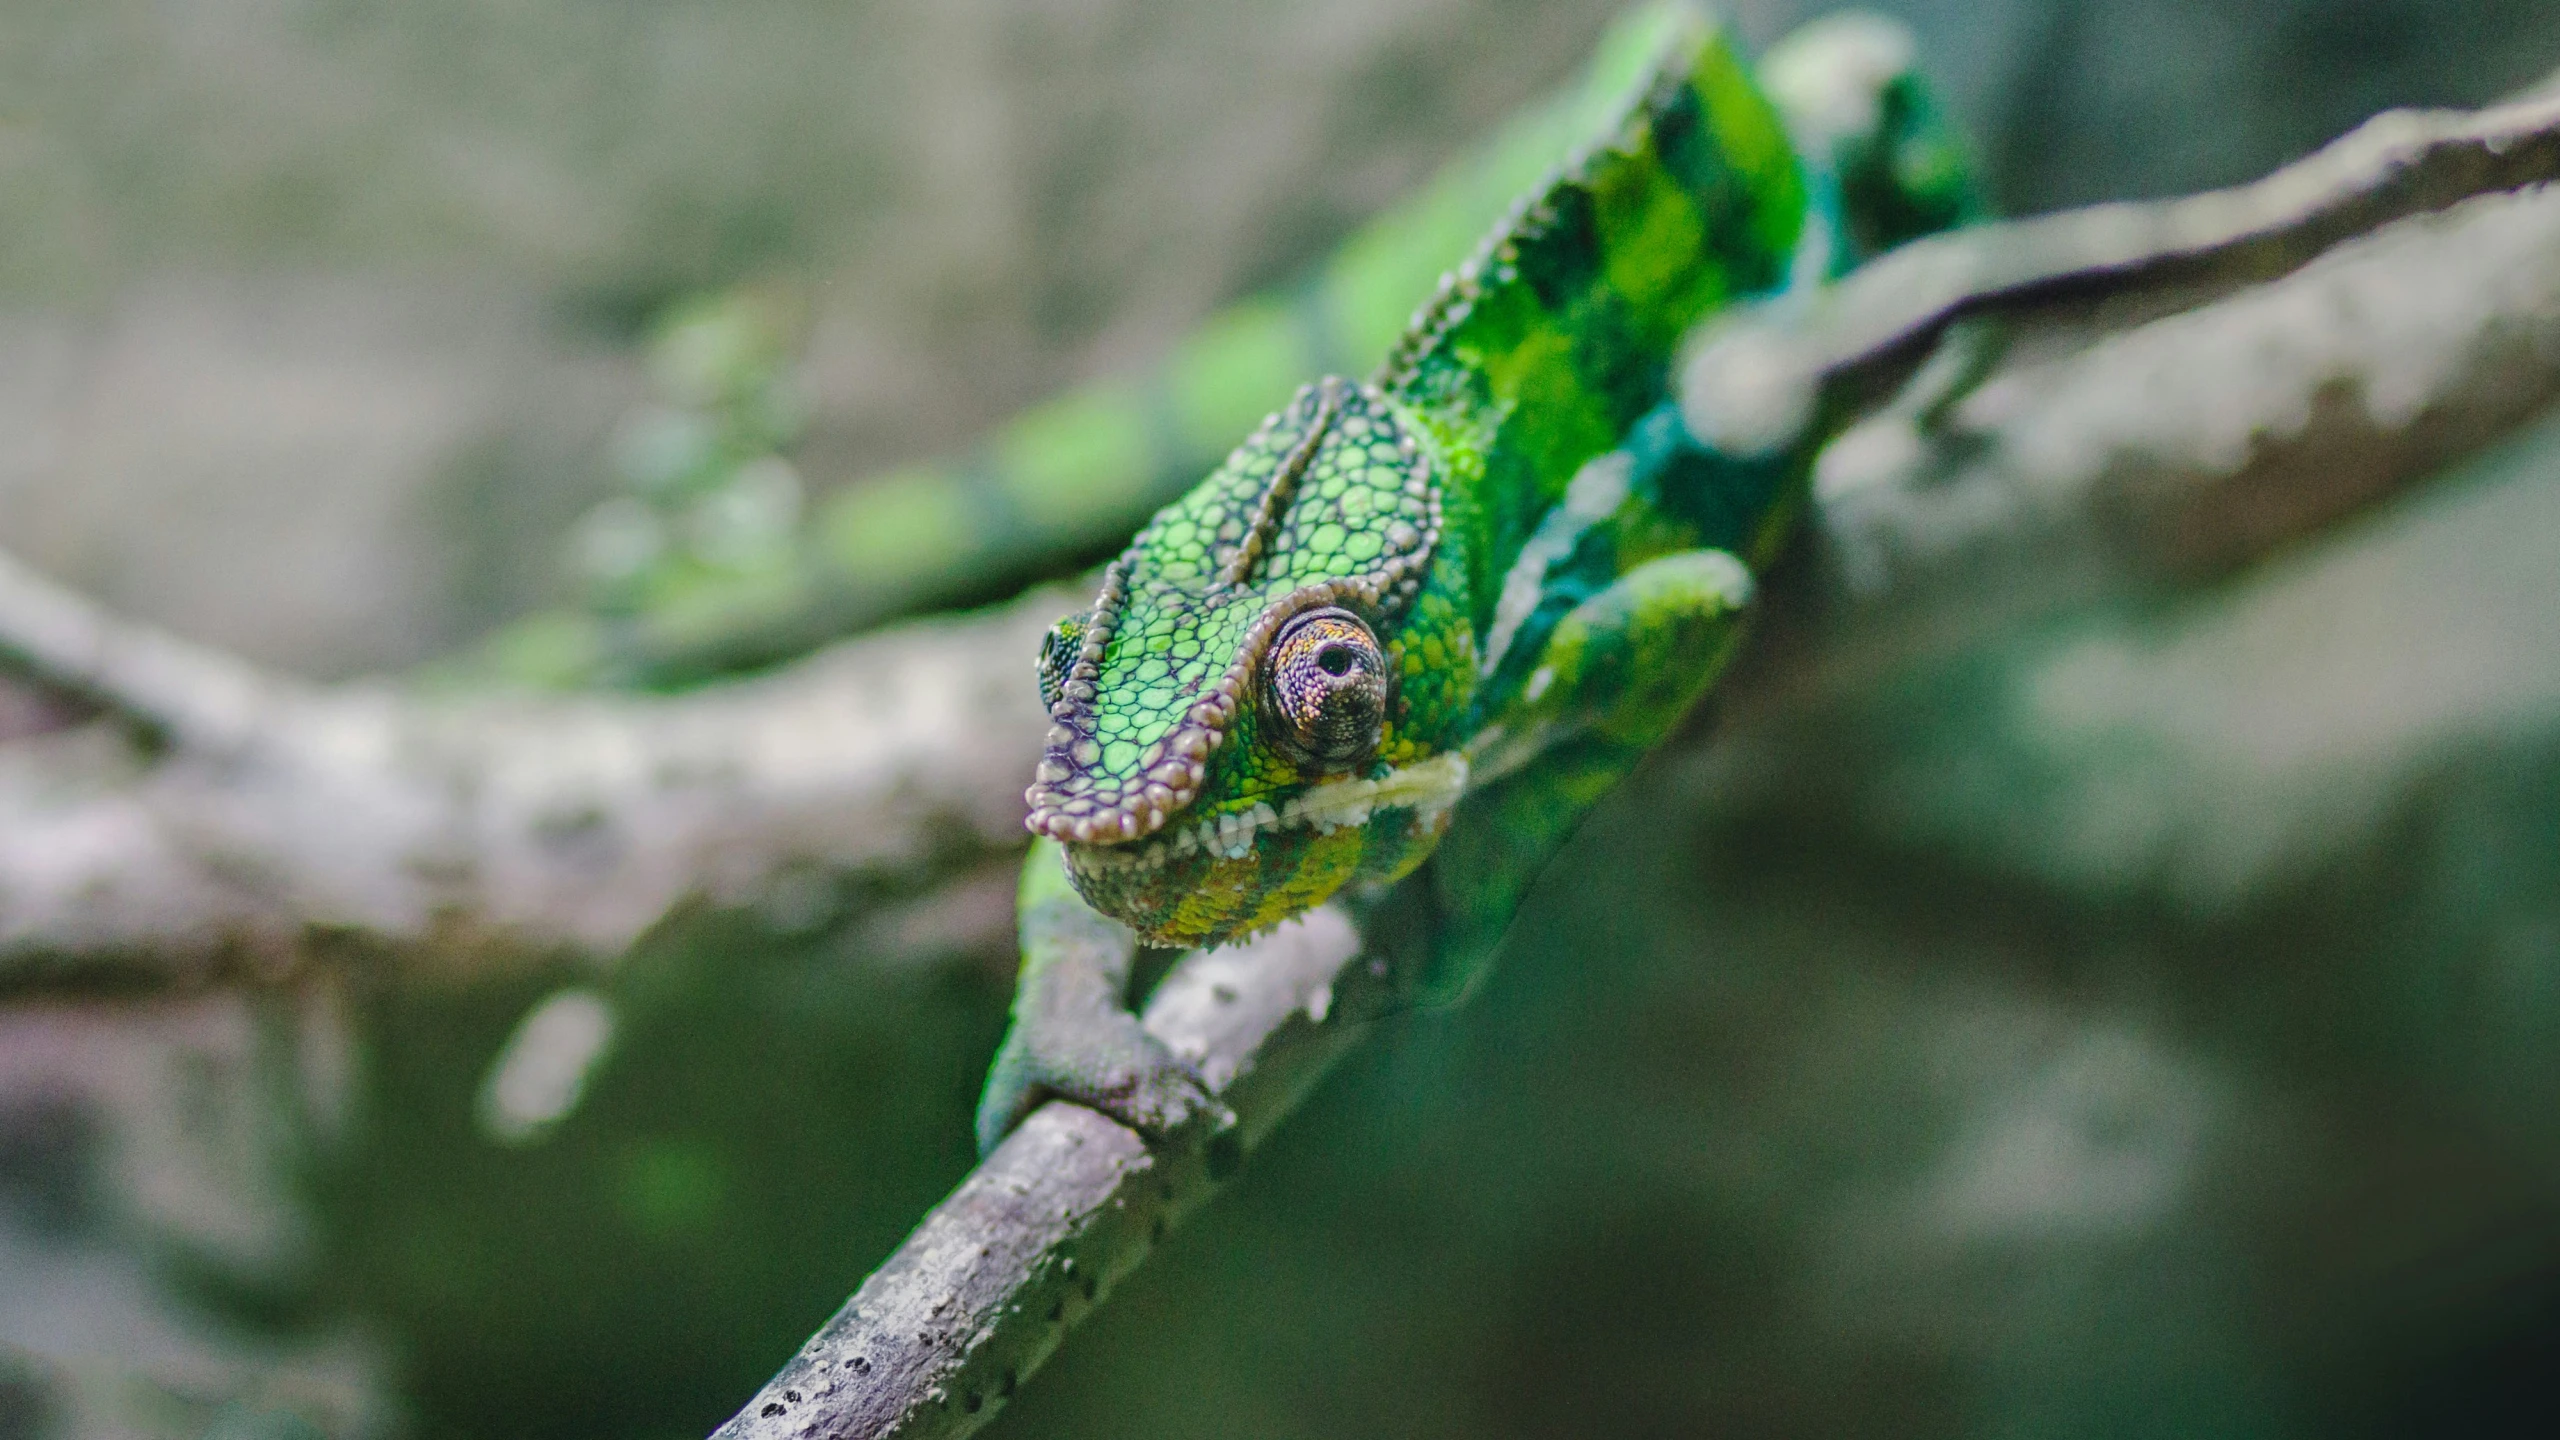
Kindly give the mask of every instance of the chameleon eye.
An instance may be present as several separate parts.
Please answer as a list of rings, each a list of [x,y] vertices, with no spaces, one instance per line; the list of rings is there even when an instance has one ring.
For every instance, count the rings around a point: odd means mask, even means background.
[[[1044,707],[1054,709],[1060,701],[1067,678],[1077,658],[1085,628],[1085,616],[1071,615],[1062,619],[1044,635],[1037,659],[1038,681]]]
[[[1304,766],[1326,773],[1342,773],[1360,768],[1378,745],[1385,717],[1388,682],[1386,660],[1370,628],[1349,611],[1328,607],[1301,613],[1283,628],[1266,655],[1261,704],[1279,747]]]

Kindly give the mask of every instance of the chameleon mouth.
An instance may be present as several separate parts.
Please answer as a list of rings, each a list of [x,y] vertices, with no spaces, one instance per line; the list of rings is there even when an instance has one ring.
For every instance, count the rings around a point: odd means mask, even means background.
[[[1083,848],[1077,859],[1081,866],[1114,871],[1153,869],[1203,853],[1214,859],[1241,860],[1252,854],[1258,841],[1266,835],[1304,829],[1320,835],[1366,824],[1377,809],[1403,808],[1429,818],[1445,813],[1466,791],[1469,766],[1464,754],[1454,751],[1392,770],[1374,779],[1341,779],[1317,785],[1276,807],[1264,801],[1246,810],[1167,828],[1140,844]]]

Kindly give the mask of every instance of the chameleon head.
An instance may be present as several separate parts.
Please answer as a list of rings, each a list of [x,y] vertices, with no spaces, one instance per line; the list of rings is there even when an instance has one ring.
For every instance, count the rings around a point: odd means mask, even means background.
[[[1044,639],[1038,669],[1052,724],[1028,799],[1028,828],[1063,843],[1069,873],[1086,899],[1155,944],[1198,946],[1253,932],[1316,905],[1349,881],[1400,875],[1427,854],[1464,782],[1464,760],[1434,752],[1471,663],[1449,664],[1464,628],[1428,584],[1441,530],[1439,497],[1427,453],[1378,392],[1332,379],[1308,387],[1187,496],[1159,514],[1110,568],[1093,608],[1063,621]]]

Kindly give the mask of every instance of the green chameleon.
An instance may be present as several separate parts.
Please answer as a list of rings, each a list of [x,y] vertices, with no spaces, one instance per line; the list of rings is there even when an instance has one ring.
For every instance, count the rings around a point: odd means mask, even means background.
[[[1705,449],[1662,396],[1682,336],[1721,306],[1829,278],[1878,248],[1970,218],[1979,208],[1969,174],[1902,52],[1851,24],[1798,36],[1762,67],[1795,132],[1702,13],[1677,3],[1640,12],[1613,32],[1594,69],[1616,98],[1599,136],[1526,197],[1425,305],[1370,379],[1312,382],[1191,491],[1158,513],[1105,573],[1097,600],[1045,636],[1036,669],[1052,722],[1027,798],[1035,841],[1020,886],[1022,968],[1012,1020],[978,1110],[982,1149],[1051,1095],[1086,1103],[1151,1135],[1224,1115],[1197,1076],[1140,1028],[1124,994],[1140,947],[1209,947],[1256,933],[1339,895],[1425,1004],[1456,999],[1479,978],[1527,888],[1583,815],[1690,708],[1734,647],[1754,583],[1798,510],[1815,434],[1738,456]]]

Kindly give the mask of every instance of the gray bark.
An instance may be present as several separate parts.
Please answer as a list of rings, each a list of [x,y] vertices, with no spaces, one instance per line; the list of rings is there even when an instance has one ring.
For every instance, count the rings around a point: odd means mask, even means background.
[[[910,891],[985,853],[1019,843],[1017,757],[1034,748],[1042,720],[1027,675],[1036,633],[1069,603],[1049,590],[977,617],[922,622],[831,649],[781,674],[683,697],[440,697],[384,685],[306,686],[109,616],[0,559],[0,658],[136,722],[157,744],[138,744],[106,723],[35,736],[0,756],[0,985],[201,977],[255,956],[288,964],[305,935],[350,929],[430,955],[468,952],[491,964],[572,950],[606,964],[676,904],[694,896],[731,903],[865,885]]]

